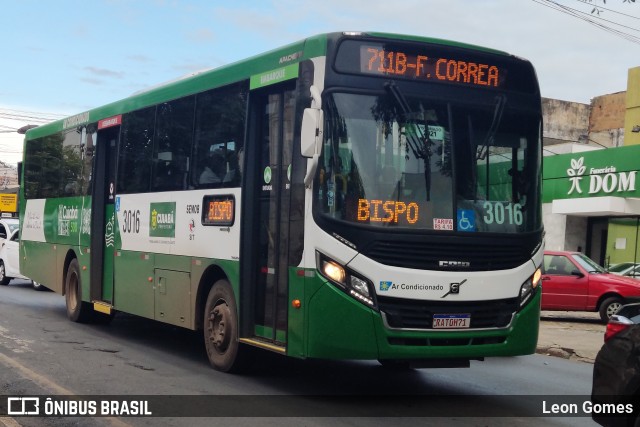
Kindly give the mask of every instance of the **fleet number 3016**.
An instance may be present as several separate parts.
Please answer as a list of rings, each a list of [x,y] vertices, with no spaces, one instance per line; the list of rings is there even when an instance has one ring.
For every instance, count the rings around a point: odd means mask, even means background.
[[[140,210],[123,210],[123,222],[122,229],[123,233],[140,233]]]
[[[485,211],[484,220],[485,224],[501,224],[522,225],[523,221],[522,205],[518,203],[513,204],[508,202],[490,202],[488,201],[484,203],[483,207]]]

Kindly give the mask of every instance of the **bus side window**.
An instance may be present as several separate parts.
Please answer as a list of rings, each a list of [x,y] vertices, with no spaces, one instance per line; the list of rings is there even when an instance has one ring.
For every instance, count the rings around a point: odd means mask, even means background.
[[[149,191],[153,150],[153,141],[155,122],[155,107],[150,107],[145,109],[132,112],[124,115],[120,144],[118,167],[117,193],[139,193]]]
[[[93,127],[87,129],[86,140],[84,147],[83,164],[82,195],[92,195],[93,179],[92,172],[94,168],[95,156],[94,157],[97,138],[97,130]]]
[[[181,190],[186,188],[186,179],[190,162],[190,149],[193,138],[193,125],[195,96],[190,96],[162,104],[158,106],[156,124],[156,138],[153,157],[153,174],[152,191],[164,191]]]
[[[220,148],[212,145],[210,151],[203,156],[201,172],[198,178],[198,184],[202,185],[215,184],[222,184],[226,173],[226,168],[225,153],[224,147]]]
[[[59,197],[61,182],[61,171],[62,169],[60,155],[62,149],[63,133],[56,133],[42,138],[29,141],[26,147],[25,155],[24,184],[25,197],[28,199],[54,197]]]
[[[82,150],[81,143],[82,127],[77,127],[69,130],[65,132],[62,148],[62,166],[61,181],[62,196],[69,197],[80,195],[80,182],[82,178]]]
[[[248,89],[245,81],[232,85],[211,90],[197,95],[196,106],[196,114],[195,139],[193,155],[193,167],[191,171],[191,185],[196,188],[225,188],[239,186],[241,179],[241,166],[246,110],[247,95]]]

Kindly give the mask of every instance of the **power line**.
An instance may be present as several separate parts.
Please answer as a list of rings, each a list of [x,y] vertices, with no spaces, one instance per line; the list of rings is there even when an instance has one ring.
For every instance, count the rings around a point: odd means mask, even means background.
[[[559,4],[556,0],[542,0],[555,6],[555,9],[574,17],[582,20],[612,34],[616,35],[634,43],[640,43],[640,39],[636,36],[626,33],[624,31],[615,29],[604,24],[599,23],[594,20],[595,19],[611,23],[618,26],[632,29],[634,32],[639,30],[603,18],[586,13],[570,7]]]
[[[67,116],[67,114],[63,113],[53,113],[35,112],[19,110],[12,109],[6,108],[0,108],[0,111],[3,111],[8,112],[13,114],[24,115],[36,115],[42,117],[46,117],[48,116],[54,118],[63,118]]]
[[[626,39],[635,43],[639,43],[640,39],[637,37],[619,30],[607,26],[594,21],[594,19],[599,19],[604,21],[613,23],[616,25],[623,26],[623,25],[602,18],[596,17],[581,11],[561,4],[554,0],[532,0],[535,2],[542,5],[584,21],[608,32]]]
[[[532,0],[536,3],[541,5],[566,14],[575,18],[582,20],[607,32],[625,39],[633,43],[640,44],[640,37],[636,36],[595,21],[594,19],[598,19],[602,21],[611,23],[617,26],[638,31],[637,29],[620,24],[614,21],[607,20],[599,17],[594,17],[586,13],[570,7],[559,4],[557,1],[551,0]]]
[[[629,18],[640,20],[640,17],[638,17],[621,12],[601,6],[595,6],[593,7],[601,10],[605,10],[609,12],[615,13]],[[587,0],[575,0],[577,1],[588,5],[592,4]]]
[[[640,32],[640,30],[636,28],[630,27],[626,25],[621,24],[614,21],[608,20],[603,18],[599,16],[596,16],[590,15],[585,12],[580,11],[576,9],[566,7],[570,10],[583,15],[589,16],[592,18],[598,19],[607,22],[611,23],[620,27],[629,29],[633,31]],[[640,18],[634,18],[636,19],[640,19]],[[579,0],[577,1],[581,1],[583,0]]]
[[[19,110],[0,108],[0,119],[15,121],[26,122],[34,124],[44,124],[66,117],[63,114],[51,113],[31,112]],[[10,126],[0,125],[3,129],[12,129]],[[17,131],[15,127],[14,131]],[[0,132],[4,132],[1,129]]]
[[[42,117],[31,115],[26,115],[8,114],[0,112],[0,118],[5,119],[19,121],[32,121],[44,123],[50,122],[58,119],[54,118]]]

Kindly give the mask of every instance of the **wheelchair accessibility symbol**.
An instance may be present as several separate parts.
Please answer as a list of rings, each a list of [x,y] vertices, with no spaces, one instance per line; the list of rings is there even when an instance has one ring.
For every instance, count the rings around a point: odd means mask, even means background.
[[[457,212],[457,225],[458,231],[471,232],[476,231],[475,212],[474,210],[459,209]]]

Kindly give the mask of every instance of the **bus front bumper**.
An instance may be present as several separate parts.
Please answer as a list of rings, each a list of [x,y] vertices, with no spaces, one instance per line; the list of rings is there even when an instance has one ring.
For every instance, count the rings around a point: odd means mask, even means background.
[[[439,359],[443,360],[456,359],[464,360],[481,359],[485,357],[527,355],[535,352],[539,329],[540,307],[540,291],[538,290],[530,301],[514,315],[508,327],[497,329],[471,330],[460,329],[454,330],[406,330],[392,329],[386,326],[381,313],[363,305],[332,285],[325,282],[309,301],[306,326],[307,328],[306,357],[337,359],[365,359],[392,360],[405,359],[417,361],[427,359]]]

